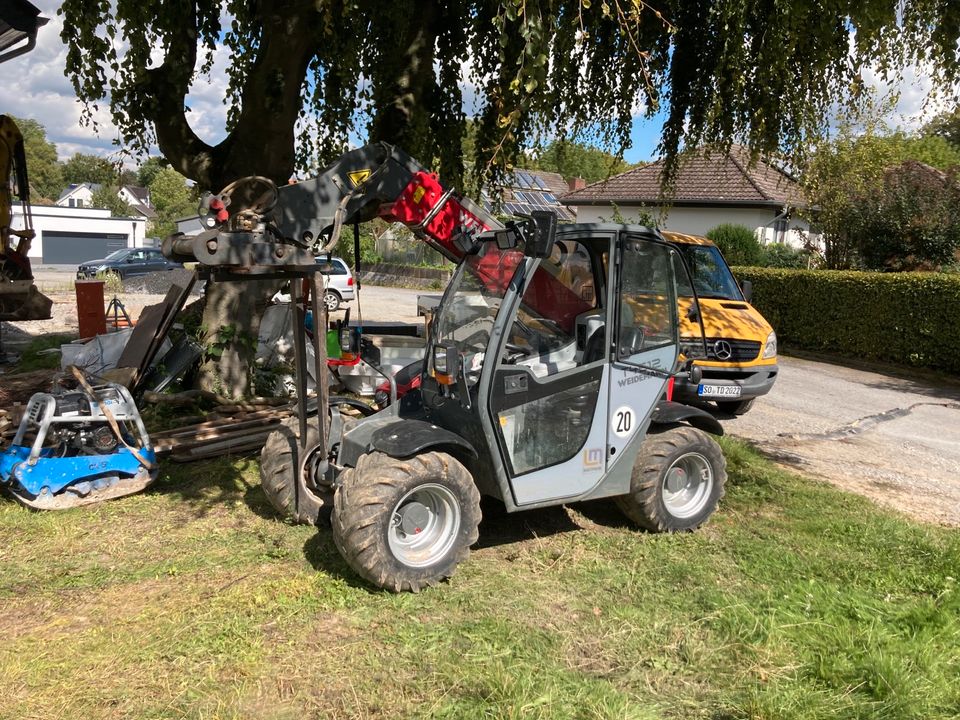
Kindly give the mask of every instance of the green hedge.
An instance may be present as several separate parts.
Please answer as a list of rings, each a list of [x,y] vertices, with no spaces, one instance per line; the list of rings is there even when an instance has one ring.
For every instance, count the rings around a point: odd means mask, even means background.
[[[804,350],[833,352],[853,357],[934,368],[960,374],[960,275],[925,273],[881,273],[842,271],[818,271],[739,267],[733,270],[738,279],[753,281],[753,303],[775,329],[782,345]]]

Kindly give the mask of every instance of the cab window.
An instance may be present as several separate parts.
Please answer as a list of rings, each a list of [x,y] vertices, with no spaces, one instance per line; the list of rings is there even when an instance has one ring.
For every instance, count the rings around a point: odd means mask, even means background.
[[[629,238],[624,243],[617,341],[618,360],[633,362],[641,353],[677,343],[677,292],[673,270],[676,251],[664,244]]]
[[[577,347],[575,340],[577,317],[599,307],[599,295],[591,254],[584,244],[575,240],[556,241],[552,255],[541,262],[526,288],[506,345],[502,362],[528,365],[537,376],[551,375],[576,366]]]

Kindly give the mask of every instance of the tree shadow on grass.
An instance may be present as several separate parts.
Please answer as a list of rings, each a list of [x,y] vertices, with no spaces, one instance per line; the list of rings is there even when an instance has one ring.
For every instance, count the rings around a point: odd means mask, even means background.
[[[145,494],[171,496],[183,502],[184,506],[197,517],[203,517],[215,510],[243,501],[255,514],[272,519],[278,517],[271,508],[259,485],[251,476],[256,473],[249,466],[254,456],[227,456],[218,458],[187,463],[179,463],[160,459],[160,475],[157,481],[145,490]]]
[[[322,520],[316,531],[304,544],[304,557],[314,569],[346,583],[350,587],[360,589],[372,594],[377,594],[384,591],[365,581],[352,570],[343,559],[335,545],[329,522]]]

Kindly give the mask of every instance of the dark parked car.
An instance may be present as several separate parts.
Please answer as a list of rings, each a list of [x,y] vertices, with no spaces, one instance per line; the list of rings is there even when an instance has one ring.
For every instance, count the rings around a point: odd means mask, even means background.
[[[114,252],[103,259],[87,261],[78,267],[77,278],[81,279],[94,277],[99,273],[114,273],[124,278],[147,274],[153,272],[172,270],[184,267],[181,263],[168,260],[159,249],[149,248],[124,248]]]

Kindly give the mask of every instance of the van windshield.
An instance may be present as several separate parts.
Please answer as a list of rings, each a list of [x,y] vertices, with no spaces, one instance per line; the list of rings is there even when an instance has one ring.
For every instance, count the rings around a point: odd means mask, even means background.
[[[675,245],[679,249],[687,265],[695,286],[697,295],[702,298],[711,298],[744,301],[743,297],[738,286],[720,252],[715,246],[679,243]],[[675,267],[678,293],[681,297],[694,297],[687,274],[679,264]],[[674,255],[675,262],[679,263],[679,255]]]

